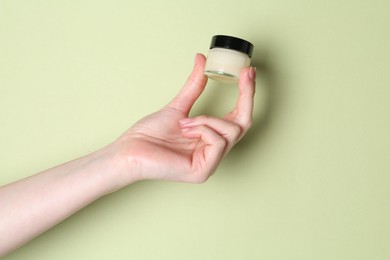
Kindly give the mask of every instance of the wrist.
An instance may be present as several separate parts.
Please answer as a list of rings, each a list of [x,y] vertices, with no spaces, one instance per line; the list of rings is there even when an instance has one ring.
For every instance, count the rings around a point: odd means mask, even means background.
[[[92,160],[95,161],[97,168],[104,173],[105,184],[108,184],[107,189],[107,194],[116,191],[142,179],[136,173],[134,159],[125,151],[123,149],[119,143],[115,142],[105,147],[104,147],[91,155]]]

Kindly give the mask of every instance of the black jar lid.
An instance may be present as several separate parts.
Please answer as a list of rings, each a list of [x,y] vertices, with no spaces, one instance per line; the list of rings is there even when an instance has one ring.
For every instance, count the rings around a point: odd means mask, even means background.
[[[236,37],[224,35],[216,35],[212,37],[210,48],[210,49],[217,48],[222,48],[234,50],[247,54],[250,58],[252,56],[253,48],[254,48],[253,44],[245,40]]]

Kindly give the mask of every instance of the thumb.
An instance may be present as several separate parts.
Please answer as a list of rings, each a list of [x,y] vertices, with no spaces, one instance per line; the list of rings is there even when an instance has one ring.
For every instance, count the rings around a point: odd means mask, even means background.
[[[177,95],[167,106],[168,107],[174,108],[182,112],[187,115],[191,109],[193,105],[203,91],[205,87],[207,82],[207,78],[204,74],[204,70],[206,59],[203,54],[197,54],[195,57],[195,63],[192,72],[183,87]]]

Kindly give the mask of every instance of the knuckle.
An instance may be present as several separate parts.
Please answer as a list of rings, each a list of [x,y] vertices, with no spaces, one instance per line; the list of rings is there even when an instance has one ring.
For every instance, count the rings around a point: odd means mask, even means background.
[[[226,140],[223,138],[219,136],[216,140],[216,142],[215,142],[218,146],[225,147],[227,144],[227,140]]]
[[[200,184],[204,183],[208,180],[209,176],[210,175],[204,174],[196,176],[193,180],[193,183]]]
[[[238,126],[240,125],[235,124],[233,128],[233,132],[234,136],[236,136],[240,135],[243,131],[242,127]]]
[[[242,123],[243,128],[245,131],[252,127],[253,123],[253,122],[252,118],[247,119],[243,124]]]
[[[235,126],[234,124],[234,127],[232,131],[231,138],[231,142],[234,143],[238,141],[241,136],[245,131],[241,126],[236,124]]]

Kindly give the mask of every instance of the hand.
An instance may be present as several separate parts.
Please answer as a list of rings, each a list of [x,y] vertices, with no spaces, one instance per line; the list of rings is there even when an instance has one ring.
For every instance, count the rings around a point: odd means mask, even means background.
[[[189,111],[204,89],[208,79],[203,74],[205,59],[204,55],[197,55],[195,59],[195,66],[187,82],[179,93],[172,101],[159,111],[142,119],[132,127],[115,142],[93,153],[13,183],[0,187],[0,242],[0,257],[30,240],[95,200],[135,181],[143,179],[159,179],[198,183],[206,180],[214,172],[223,156],[239,141],[249,128],[252,120],[253,100],[255,89],[255,69],[247,68],[242,71],[239,84],[240,94],[234,110],[223,118],[200,116],[193,118],[188,117]]]
[[[159,111],[144,118],[138,122],[116,141],[122,151],[121,157],[125,159],[124,175],[130,175],[131,181],[143,179],[159,179],[198,183],[206,181],[213,173],[222,159],[245,134],[252,124],[253,100],[255,89],[255,68],[245,68],[241,73],[239,84],[239,96],[235,108],[223,118],[218,118],[206,116],[200,116],[192,118],[188,117],[191,108],[206,86],[207,79],[204,75],[205,57],[198,53],[195,58],[195,64],[192,72],[184,86],[175,98]]]

